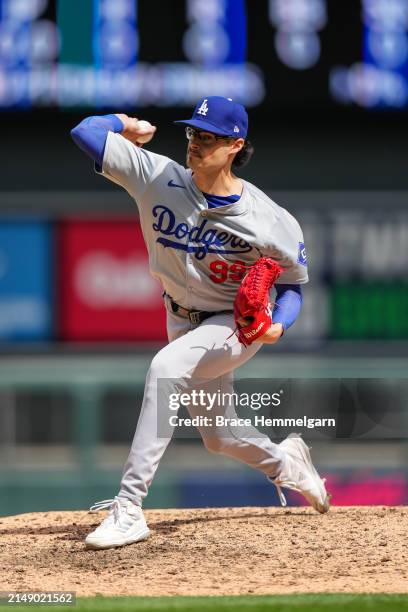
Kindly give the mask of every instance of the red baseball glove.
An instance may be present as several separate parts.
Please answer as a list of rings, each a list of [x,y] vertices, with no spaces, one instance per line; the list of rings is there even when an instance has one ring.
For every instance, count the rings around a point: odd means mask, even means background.
[[[269,293],[271,288],[279,277],[283,270],[274,260],[268,257],[262,257],[252,266],[242,281],[237,293],[234,303],[234,315],[237,328],[237,335],[240,342],[246,346],[250,345],[256,340],[267,332],[272,325],[271,306],[269,299]]]

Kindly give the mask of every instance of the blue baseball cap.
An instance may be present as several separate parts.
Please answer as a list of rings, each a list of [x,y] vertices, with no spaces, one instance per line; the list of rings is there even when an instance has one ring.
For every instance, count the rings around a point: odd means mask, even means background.
[[[191,119],[184,120],[180,120],[173,122],[193,127],[213,133],[217,135],[235,138],[246,138],[248,129],[248,116],[245,108],[240,104],[233,102],[231,98],[227,98],[219,96],[212,96],[201,99],[196,106]]]

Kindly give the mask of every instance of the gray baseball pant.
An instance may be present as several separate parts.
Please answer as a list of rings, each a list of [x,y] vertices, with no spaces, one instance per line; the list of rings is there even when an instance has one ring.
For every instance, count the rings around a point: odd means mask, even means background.
[[[118,496],[129,499],[138,505],[142,504],[160,461],[170,441],[172,432],[167,420],[166,436],[162,438],[160,413],[168,414],[169,394],[196,387],[197,382],[209,383],[223,393],[233,393],[233,371],[252,358],[261,347],[262,343],[255,343],[245,348],[234,335],[235,323],[232,314],[217,314],[193,328],[189,320],[168,312],[167,325],[169,344],[159,351],[153,359],[146,378],[144,396],[139,419],[128,458],[125,464],[120,489]],[[198,427],[206,448],[210,451],[229,456],[263,472],[266,476],[273,477],[281,471],[284,454],[279,447],[253,427],[215,427]],[[203,406],[192,406],[187,408],[191,416],[209,415],[215,419],[217,414],[230,418],[237,416],[233,404],[215,405],[209,413]]]

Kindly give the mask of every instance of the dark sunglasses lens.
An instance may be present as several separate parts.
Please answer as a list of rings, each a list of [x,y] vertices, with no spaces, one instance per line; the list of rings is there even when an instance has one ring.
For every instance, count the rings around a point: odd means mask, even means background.
[[[187,138],[190,140],[195,137],[197,136],[197,131],[193,128],[189,127],[185,127],[187,128],[185,129]]]

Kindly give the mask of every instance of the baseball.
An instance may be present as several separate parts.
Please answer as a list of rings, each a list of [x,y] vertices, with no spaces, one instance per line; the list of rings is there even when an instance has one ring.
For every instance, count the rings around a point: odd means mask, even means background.
[[[149,142],[153,137],[154,132],[153,127],[148,121],[144,120],[139,120],[137,123],[137,131],[141,130],[141,134],[137,136],[137,139],[139,143],[144,143],[142,144]]]

